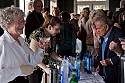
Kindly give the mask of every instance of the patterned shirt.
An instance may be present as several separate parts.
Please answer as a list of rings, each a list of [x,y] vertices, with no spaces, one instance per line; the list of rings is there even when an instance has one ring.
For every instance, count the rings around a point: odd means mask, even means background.
[[[37,29],[31,33],[30,37],[30,41],[33,37],[34,40],[39,41],[41,37],[42,38],[47,37],[47,35],[45,33],[44,29],[40,29],[42,28],[38,29]],[[51,54],[51,53],[56,51],[56,37],[50,36],[50,41],[51,43],[50,48],[46,49],[45,52],[47,52],[50,56]],[[49,56],[45,56],[43,62],[45,61],[45,63],[48,63],[48,60],[44,60],[49,58]]]

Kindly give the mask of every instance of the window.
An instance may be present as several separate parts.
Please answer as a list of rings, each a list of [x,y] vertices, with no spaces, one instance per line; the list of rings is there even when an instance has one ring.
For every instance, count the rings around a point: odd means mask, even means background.
[[[80,14],[81,10],[86,7],[89,7],[91,9],[89,10],[94,10],[99,9],[108,10],[109,8],[109,0],[75,0],[75,3],[73,3],[77,6],[74,7],[74,12]]]
[[[79,1],[107,1],[105,0],[76,0]]]
[[[106,9],[106,5],[93,5],[93,8],[94,10],[101,9],[105,10]]]
[[[79,12],[81,12],[83,8],[88,7],[90,6],[88,5],[78,5],[77,8],[77,12],[81,13]]]
[[[57,7],[57,1],[51,0],[50,1],[50,14],[52,14],[52,9],[53,7]]]
[[[19,5],[20,9],[22,9],[25,13],[26,15],[28,11],[28,3],[31,1],[35,1],[33,0],[19,0]],[[44,0],[42,0],[43,4],[44,6]]]

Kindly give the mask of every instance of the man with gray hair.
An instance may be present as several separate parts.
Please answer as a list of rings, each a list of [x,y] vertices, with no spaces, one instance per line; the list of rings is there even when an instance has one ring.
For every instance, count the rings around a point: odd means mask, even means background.
[[[26,41],[27,39],[28,43],[30,42],[29,37],[31,33],[35,30],[39,28],[43,25],[44,21],[44,20],[43,16],[41,12],[42,12],[43,4],[41,0],[35,0],[33,3],[34,10],[29,14],[31,15],[28,15],[27,19],[26,17],[25,31]]]
[[[99,73],[104,79],[106,83],[121,83],[118,81],[119,63],[119,57],[116,55],[117,54],[109,49],[109,45],[111,41],[115,41],[115,42],[119,43],[119,42],[118,38],[122,36],[123,36],[123,32],[118,28],[113,26],[110,20],[108,20],[110,19],[104,16],[103,17],[101,16],[102,17],[97,17],[94,22],[95,27],[96,31],[96,33],[100,35],[101,42],[99,47],[98,58],[98,67],[95,69],[99,71]]]

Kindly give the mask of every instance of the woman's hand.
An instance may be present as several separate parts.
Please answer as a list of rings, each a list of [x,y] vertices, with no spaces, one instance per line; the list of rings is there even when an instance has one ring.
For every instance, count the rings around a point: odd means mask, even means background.
[[[48,40],[40,39],[39,43],[39,47],[45,49],[45,48],[49,48],[50,46],[50,40]]]
[[[101,71],[100,70],[99,66],[94,70],[97,72]]]
[[[47,67],[43,70],[48,74],[50,73],[50,68]]]

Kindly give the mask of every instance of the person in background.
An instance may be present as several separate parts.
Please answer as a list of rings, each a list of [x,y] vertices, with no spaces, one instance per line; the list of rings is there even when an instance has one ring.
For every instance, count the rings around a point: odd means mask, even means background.
[[[28,11],[27,16],[31,14],[34,9],[33,6],[33,2],[31,0],[28,5]]]
[[[122,36],[123,36],[123,32],[119,29],[116,27],[114,27],[112,23],[108,17],[102,16],[101,17],[97,17],[94,22],[95,27],[96,31],[96,33],[100,35],[101,42],[99,47],[98,56],[98,68],[97,66],[96,71],[99,71],[99,74],[103,77],[105,82],[108,83],[119,83],[118,80],[119,64],[119,58],[116,54],[116,53],[109,49],[109,46],[112,40],[113,41],[119,42],[118,38]]]
[[[80,14],[76,14],[75,17],[78,21],[80,17]]]
[[[48,16],[50,15],[50,11],[49,13],[50,9],[48,7],[44,7],[42,10],[42,14],[44,18],[44,19]]]
[[[61,11],[60,18],[61,16],[61,20],[63,24],[63,25],[61,29],[59,34],[57,36],[57,40],[58,38],[57,42],[58,40],[57,47],[58,47],[57,50],[58,54],[62,56],[60,57],[64,57],[65,54],[67,57],[70,56],[75,56],[75,52],[76,38],[76,28],[71,24],[70,23],[70,16],[69,12],[65,11],[63,11],[62,13]]]
[[[27,75],[29,75],[33,73],[35,67],[42,62],[43,56],[43,49],[39,48],[38,48],[36,52],[34,52],[30,49],[28,45],[25,41],[20,35],[23,33],[23,29],[25,24],[24,17],[25,15],[23,11],[16,7],[15,7],[11,6],[13,7],[8,7],[0,11],[0,25],[4,31],[4,33],[0,38],[0,83],[29,83]],[[39,42],[40,45],[38,46],[43,45],[41,44],[43,43]]]
[[[75,19],[75,13],[70,13],[70,18],[71,16],[70,20],[73,19]]]
[[[89,19],[86,23],[86,28],[85,29],[87,33],[86,42],[87,46],[87,50],[89,50],[93,56],[99,55],[98,54],[99,43],[98,38],[95,33],[93,27],[94,29],[93,21],[94,23],[95,18],[101,16],[105,16],[104,12],[100,9],[96,10],[93,10],[90,12]]]
[[[121,0],[120,3],[120,8],[123,8],[125,11],[125,0]]]
[[[44,17],[44,22],[42,26],[43,29],[44,25],[46,26],[46,24],[48,24],[52,16],[51,14],[50,16],[49,9],[50,8],[44,7],[42,11],[43,19]]]
[[[80,13],[80,17],[78,21],[79,29],[77,35],[78,35],[78,39],[80,39],[82,43],[82,48],[80,56],[80,59],[83,60],[83,57],[86,52],[87,49],[86,40],[87,35],[86,30],[86,22],[87,22],[89,18],[89,14],[90,12],[88,7],[87,7],[83,8],[83,9]]]
[[[120,19],[121,11],[117,11],[115,12],[114,12],[111,20],[113,23],[115,27],[121,28],[120,25]]]
[[[27,43],[30,43],[31,39],[30,41],[29,37],[30,36],[32,32],[41,27],[42,27],[43,23],[44,23],[44,19],[42,13],[43,4],[41,0],[34,0],[33,5],[34,9],[30,15],[26,18],[25,29],[25,37],[26,35],[25,39]],[[41,68],[38,67],[33,73],[34,74],[29,75],[29,83],[41,83],[42,77],[43,72]]]
[[[70,18],[71,16],[70,22],[74,27],[74,29],[75,27],[78,32],[78,19],[76,19],[75,14],[76,13],[70,13]]]
[[[113,11],[109,10],[106,11],[106,16],[111,20],[113,15]]]
[[[76,19],[76,17],[75,13],[70,13],[71,18],[70,21],[71,24],[74,25],[74,26],[78,32],[78,19]]]
[[[90,11],[88,7],[86,7],[84,8],[83,9],[80,13],[80,17],[78,23],[80,28],[81,25],[84,29],[86,26],[85,27],[87,20],[88,22],[89,16]]]
[[[35,0],[33,3],[34,10],[32,12],[26,19],[25,30],[25,36],[27,37],[25,37],[28,43],[30,43],[29,37],[31,33],[35,30],[39,28],[43,25],[44,21],[44,20],[43,16],[41,12],[42,12],[43,4],[41,0]]]
[[[125,24],[125,10],[124,12],[120,14],[120,18],[119,19],[120,21],[119,26],[120,24],[120,29],[124,31],[125,31],[125,26],[124,28]]]
[[[53,7],[52,13],[52,17],[53,16],[60,18],[60,11],[58,7]]]

